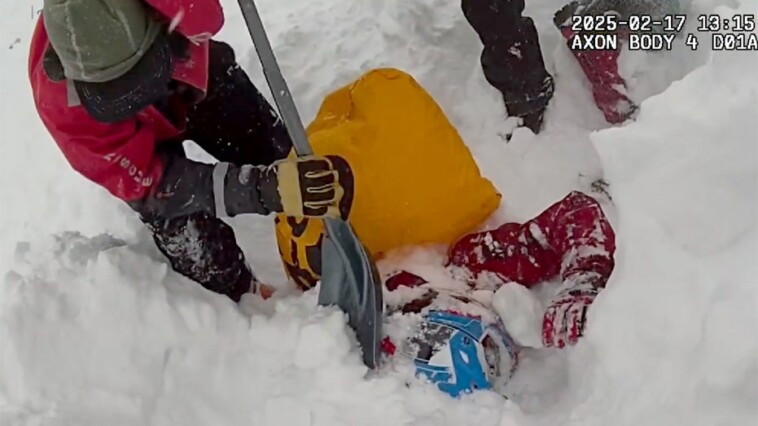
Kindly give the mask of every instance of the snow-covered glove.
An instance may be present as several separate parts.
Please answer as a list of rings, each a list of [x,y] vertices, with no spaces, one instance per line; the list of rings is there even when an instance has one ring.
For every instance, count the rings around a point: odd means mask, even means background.
[[[587,310],[594,300],[598,293],[598,288],[588,283],[568,285],[553,298],[543,317],[542,332],[543,346],[549,347],[563,348],[568,345],[574,345],[583,334],[586,321]]]

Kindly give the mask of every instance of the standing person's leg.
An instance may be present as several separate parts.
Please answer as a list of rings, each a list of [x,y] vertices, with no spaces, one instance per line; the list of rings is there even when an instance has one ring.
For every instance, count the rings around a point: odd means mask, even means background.
[[[287,156],[292,146],[290,139],[283,124],[274,110],[263,97],[236,62],[233,50],[224,43],[212,42],[210,52],[209,81],[207,96],[188,111],[186,138],[192,140],[220,161],[238,164],[268,165]],[[159,249],[169,260],[174,270],[199,283],[209,290],[226,295],[237,302],[244,293],[251,291],[251,284],[258,284],[237,242],[232,228],[222,220],[204,213],[199,213],[188,216],[172,219],[145,220]],[[271,290],[264,287],[256,288],[265,297]]]
[[[566,5],[556,12],[553,19],[554,23],[566,40],[566,46],[571,50],[592,86],[592,94],[596,105],[602,112],[607,122],[615,125],[623,122],[635,113],[638,107],[627,95],[627,83],[620,75],[618,65],[621,49],[594,50],[572,49],[573,42],[575,36],[582,36],[572,29],[572,16],[579,10],[586,10],[585,6],[593,6],[588,12],[592,15],[602,14],[613,9],[605,9],[616,1],[592,1],[572,2]],[[624,37],[622,30],[616,33],[623,41]]]
[[[462,0],[462,7],[465,17],[478,34],[484,46],[481,58],[483,73],[490,84],[501,92],[509,115],[521,117],[525,125],[537,134],[540,130],[545,110],[553,94],[554,88],[552,76],[546,71],[535,26],[531,18],[523,17],[524,0]]]

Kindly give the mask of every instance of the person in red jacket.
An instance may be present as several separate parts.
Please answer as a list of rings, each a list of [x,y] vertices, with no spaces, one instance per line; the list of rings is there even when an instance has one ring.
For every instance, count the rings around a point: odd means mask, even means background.
[[[286,159],[293,145],[280,119],[235,60],[234,52],[229,45],[211,39],[223,26],[224,16],[218,0],[46,0],[32,40],[29,61],[29,76],[38,114],[72,168],[133,208],[152,233],[155,242],[175,270],[211,290],[237,301],[248,291],[270,292],[257,281],[236,242],[232,229],[220,219],[242,214],[267,214],[274,212],[310,217],[345,217],[350,203],[350,168],[339,157]],[[191,139],[220,161],[212,166],[187,159],[181,144]]]
[[[418,331],[402,342],[387,338],[383,342],[384,351],[392,356],[401,345],[402,353],[414,359],[417,371],[438,385],[440,389],[454,396],[478,389],[495,387],[495,382],[506,382],[517,366],[519,349],[507,332],[508,324],[501,321],[491,307],[477,301],[473,292],[484,290],[495,291],[504,284],[515,283],[529,287],[558,277],[561,283],[545,310],[542,320],[542,342],[544,347],[561,349],[577,343],[585,329],[588,309],[605,286],[614,268],[615,234],[596,199],[580,192],[572,192],[526,223],[507,223],[493,230],[475,233],[463,237],[449,249],[447,267],[454,280],[465,282],[471,294],[450,289],[405,271],[392,274],[385,282],[389,295],[389,314],[400,313],[420,316]]]

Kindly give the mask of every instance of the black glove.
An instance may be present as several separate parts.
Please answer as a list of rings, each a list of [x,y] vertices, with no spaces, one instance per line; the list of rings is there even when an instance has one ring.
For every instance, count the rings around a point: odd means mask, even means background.
[[[210,165],[196,162],[172,153],[165,153],[162,157],[166,165],[161,180],[145,198],[133,201],[128,204],[146,220],[178,217],[201,211],[205,211],[216,216],[232,217],[241,214],[258,214],[265,215],[275,212],[301,217],[329,217],[347,219],[352,202],[353,194],[353,179],[350,167],[344,159],[335,156],[323,157],[315,156],[280,160],[269,166],[238,166],[228,163]]]

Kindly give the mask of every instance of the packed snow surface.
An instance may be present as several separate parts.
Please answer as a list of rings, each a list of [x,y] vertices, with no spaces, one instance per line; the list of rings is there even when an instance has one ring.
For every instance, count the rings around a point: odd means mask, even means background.
[[[3,132],[0,159],[0,424],[4,426],[61,425],[510,425],[755,425],[758,420],[758,251],[756,247],[758,214],[758,56],[753,52],[710,52],[708,34],[698,33],[702,45],[694,52],[678,39],[672,52],[624,54],[621,67],[630,84],[629,95],[643,104],[638,119],[610,129],[592,102],[587,82],[550,21],[560,2],[528,0],[526,13],[536,21],[547,66],[556,78],[557,90],[546,116],[546,129],[538,136],[519,128],[508,143],[503,136],[513,129],[497,92],[484,81],[478,61],[481,44],[462,16],[459,2],[436,0],[335,1],[331,0],[257,0],[259,8],[303,118],[310,121],[324,96],[372,68],[390,66],[409,72],[434,96],[473,151],[483,171],[504,194],[502,207],[483,227],[527,219],[575,188],[599,197],[617,232],[616,271],[592,308],[586,338],[569,351],[527,349],[510,387],[510,401],[487,391],[455,401],[432,387],[409,379],[409,372],[398,364],[368,377],[341,312],[317,307],[315,291],[302,295],[285,291],[267,303],[251,297],[238,306],[171,272],[131,210],[71,170],[35,115],[26,73],[27,52],[35,15],[43,1],[0,1],[0,128]],[[244,218],[232,221],[249,259],[261,277],[282,289],[288,288],[276,252],[271,218]],[[236,2],[223,0],[228,20],[220,38],[231,43],[259,88],[265,84]],[[384,272],[401,267],[445,283],[440,247],[406,249],[379,265]],[[756,0],[695,0],[683,2],[691,33],[701,12],[727,16],[758,11]],[[522,309],[524,316],[515,325],[526,344],[537,346],[533,335],[539,302],[511,290],[494,297],[500,309]]]

